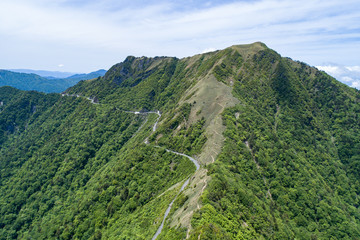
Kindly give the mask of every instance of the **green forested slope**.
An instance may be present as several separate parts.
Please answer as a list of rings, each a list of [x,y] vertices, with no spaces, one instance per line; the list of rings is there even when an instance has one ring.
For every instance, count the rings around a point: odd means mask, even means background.
[[[215,164],[209,166],[209,173],[213,178],[202,199],[204,206],[194,217],[192,223],[195,228],[192,239],[196,239],[201,234],[203,238],[244,239],[262,238],[269,239],[360,239],[359,182],[359,147],[360,133],[359,120],[360,115],[359,92],[349,88],[321,72],[315,70],[304,64],[282,58],[269,49],[254,55],[252,61],[245,62],[236,78],[233,89],[234,95],[239,98],[242,104],[224,111],[223,118],[226,128],[225,134],[226,138],[223,150]]]
[[[0,145],[6,140],[8,136],[14,133],[19,133],[28,127],[28,124],[32,122],[45,111],[55,103],[60,96],[53,94],[46,95],[42,93],[34,92],[25,92],[9,87],[0,87],[0,100],[1,104],[0,109]]]
[[[181,157],[174,156],[161,149],[151,148],[130,138],[138,130],[144,119],[133,114],[127,114],[114,108],[92,104],[86,99],[71,97],[62,97],[49,109],[36,119],[28,128],[12,138],[1,150],[1,220],[1,238],[25,238],[30,237],[38,239],[61,238],[65,239],[78,238],[87,239],[105,232],[104,228],[113,226],[120,219],[129,220],[128,215],[135,214],[139,207],[149,205],[149,210],[145,207],[141,211],[148,211],[152,220],[158,217],[160,210],[152,212],[151,201],[156,196],[191,173],[193,165]],[[135,236],[138,232],[134,230],[128,234]],[[170,164],[172,170],[167,169]]]
[[[82,81],[65,92],[72,96],[48,95],[0,87],[0,127],[1,131],[0,160],[0,207],[0,239],[151,239],[161,222],[166,208],[178,192],[183,181],[191,176],[188,188],[177,197],[159,239],[242,239],[360,239],[359,185],[360,155],[360,93],[308,65],[283,58],[260,42],[182,59],[164,57],[148,58],[129,57],[122,63],[116,64],[102,77],[88,81]],[[187,158],[165,151],[169,149],[197,157],[202,166],[194,175],[195,167]],[[160,110],[162,114],[156,131],[152,132],[157,114],[135,114],[127,111]],[[232,104],[226,105],[227,97],[214,93],[220,89],[228,89]],[[92,104],[86,97],[92,98],[100,104]]]

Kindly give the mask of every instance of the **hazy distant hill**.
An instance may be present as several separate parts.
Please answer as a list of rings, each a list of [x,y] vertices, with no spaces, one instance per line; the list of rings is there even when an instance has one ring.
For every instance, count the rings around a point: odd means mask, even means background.
[[[9,71],[21,73],[35,74],[46,78],[66,78],[76,74],[78,74],[79,73],[67,72],[53,71],[41,70],[23,69],[6,69]]]
[[[99,69],[101,70],[96,71],[86,74],[75,74],[70,76],[64,79],[78,81],[92,79],[99,77],[104,76],[106,72],[107,71],[103,69]]]
[[[61,92],[74,85],[78,82],[82,80],[86,80],[96,78],[102,76],[106,73],[106,70],[100,70],[87,74],[77,74],[64,78],[42,77],[38,75],[31,73],[23,73],[15,72],[4,70],[0,70],[0,86],[11,86],[17,88],[21,90],[34,90],[48,93],[53,92]]]
[[[61,95],[16,90],[10,87],[0,87],[0,239],[152,239],[163,220],[168,207],[172,205],[158,240],[239,239],[360,239],[360,92],[337,81],[325,73],[302,63],[281,56],[261,43],[233,46],[223,50],[180,59],[173,57],[137,58],[129,55],[124,62],[116,64],[103,76],[90,81],[81,81]],[[186,155],[201,163],[198,170]]]

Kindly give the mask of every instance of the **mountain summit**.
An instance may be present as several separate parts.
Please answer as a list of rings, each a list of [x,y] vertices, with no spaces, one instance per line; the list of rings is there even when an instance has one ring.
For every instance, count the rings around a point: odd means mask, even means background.
[[[322,72],[303,63],[284,58],[260,42],[248,45],[235,45],[223,50],[181,59],[171,57],[139,58],[130,56],[107,71],[103,77],[81,82],[65,91],[62,95],[20,91],[7,87],[0,88],[0,184],[1,190],[0,239],[294,239],[360,239],[359,185],[360,161],[360,92],[348,87]]]

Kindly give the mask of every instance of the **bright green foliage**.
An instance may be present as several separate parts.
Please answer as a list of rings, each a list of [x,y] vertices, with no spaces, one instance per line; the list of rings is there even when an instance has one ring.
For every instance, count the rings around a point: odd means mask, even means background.
[[[143,237],[153,235],[160,223],[161,212],[165,210],[171,199],[167,193],[164,197],[156,198],[171,186],[188,177],[195,169],[192,163],[183,157],[169,153],[162,149],[144,145],[143,140],[149,135],[155,119],[154,116],[145,117],[123,112],[110,105],[91,104],[86,98],[37,94],[44,98],[41,102],[34,95],[31,102],[40,110],[36,113],[28,112],[22,108],[24,102],[27,103],[28,92],[13,91],[20,94],[11,102],[4,101],[5,108],[0,114],[5,120],[14,115],[7,114],[8,109],[15,109],[26,116],[20,119],[19,126],[27,125],[26,129],[20,128],[16,134],[11,134],[0,149],[1,177],[1,190],[0,239],[15,238],[60,239],[97,239],[102,235],[117,239],[121,236],[137,239],[140,231]],[[51,102],[46,109],[40,104]],[[10,99],[5,93],[3,99]],[[144,127],[145,119],[149,118]],[[117,231],[110,231],[116,227]]]

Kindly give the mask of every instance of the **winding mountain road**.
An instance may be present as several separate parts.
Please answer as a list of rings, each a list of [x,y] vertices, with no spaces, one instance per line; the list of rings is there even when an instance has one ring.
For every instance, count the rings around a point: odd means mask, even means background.
[[[190,182],[190,178],[188,178],[182,185],[180,190],[168,206],[166,210],[161,224],[154,235],[152,239],[153,240],[155,240],[162,231],[165,221],[171,209],[174,202],[178,196],[185,188],[189,183]],[[125,111],[129,113],[140,114],[149,114],[154,113],[158,115],[158,117],[152,128],[152,132],[156,132],[158,122],[161,116],[161,115],[160,111],[137,112],[134,111]],[[186,157],[191,161],[193,162],[196,168],[196,171],[200,169],[200,165],[198,161],[192,157],[183,153],[181,153],[168,149],[165,148],[166,151],[175,154]],[[146,138],[145,143],[149,144],[148,140],[147,140],[150,136]],[[156,146],[154,147],[158,147],[160,146]]]
[[[166,210],[161,224],[154,235],[152,239],[153,240],[155,240],[161,232],[163,228],[166,219],[171,209],[174,202],[178,196],[185,188],[189,183],[190,182],[190,178],[189,178],[182,184],[181,188],[177,194],[168,206]],[[152,128],[152,132],[156,131],[159,120],[161,118],[161,114],[160,111],[148,111],[144,112],[132,111],[123,111],[129,113],[145,115],[150,114],[156,114],[159,116],[158,117]],[[167,152],[171,152],[171,153],[186,157],[187,158],[194,163],[197,172],[200,168],[200,165],[198,161],[192,157],[183,153],[181,153],[168,149],[164,148]],[[93,98],[83,96],[76,94],[71,94],[63,93],[60,95],[64,96],[83,97],[90,101],[93,104],[98,104],[98,102],[95,102]],[[149,145],[148,138],[149,138],[151,134],[146,138],[145,143]],[[139,131],[146,122],[140,126],[140,127],[135,134]],[[159,146],[153,146],[156,147],[161,147]]]

